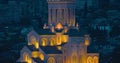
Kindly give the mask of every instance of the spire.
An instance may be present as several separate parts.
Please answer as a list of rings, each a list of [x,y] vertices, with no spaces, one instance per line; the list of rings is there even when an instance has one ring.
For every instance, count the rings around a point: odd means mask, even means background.
[[[88,46],[90,45],[90,39],[89,35],[85,35],[85,45]]]

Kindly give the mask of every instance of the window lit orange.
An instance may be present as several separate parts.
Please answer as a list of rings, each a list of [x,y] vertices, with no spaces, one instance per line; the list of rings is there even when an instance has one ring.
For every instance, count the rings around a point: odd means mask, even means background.
[[[93,63],[93,61],[92,57],[88,57],[87,59],[87,63]]]
[[[88,46],[90,45],[90,40],[89,35],[85,35],[85,45]]]
[[[44,54],[40,53],[40,59],[43,60],[44,60]]]
[[[41,40],[41,44],[42,46],[46,46],[47,44],[47,39],[46,38],[42,38]]]
[[[93,59],[93,61],[94,63],[98,63],[98,57],[96,55]]]
[[[32,63],[32,61],[28,54],[25,52],[23,54],[23,60],[28,63]]]
[[[56,39],[52,38],[50,40],[50,46],[54,46],[55,44],[55,40]]]

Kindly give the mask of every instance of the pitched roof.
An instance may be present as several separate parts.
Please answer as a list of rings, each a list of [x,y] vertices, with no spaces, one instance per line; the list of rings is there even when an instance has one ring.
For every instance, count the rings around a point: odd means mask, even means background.
[[[79,37],[85,34],[80,33],[82,32],[76,29],[69,29],[67,33],[64,34],[71,36],[69,37]]]
[[[32,51],[39,51],[39,49],[36,49],[35,46],[31,45],[27,45],[28,48]]]
[[[35,30],[38,34],[43,35],[54,35],[54,33],[52,33],[50,29],[42,29],[38,30]]]
[[[55,46],[40,46],[41,49],[47,54],[62,54],[62,51],[57,49],[57,47]]]
[[[44,63],[44,61],[40,60],[42,59],[36,58],[31,58],[37,63]]]
[[[55,29],[56,32],[62,32],[63,30],[64,29],[57,30],[59,29]]]

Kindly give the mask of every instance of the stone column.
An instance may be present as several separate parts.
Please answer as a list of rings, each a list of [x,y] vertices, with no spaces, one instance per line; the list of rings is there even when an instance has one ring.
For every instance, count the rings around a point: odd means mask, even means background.
[[[57,11],[56,10],[58,9],[54,8],[54,21],[56,24],[57,20]]]
[[[62,23],[62,9],[59,9],[59,22]]]
[[[76,23],[75,18],[75,7],[73,10],[73,26],[75,26],[75,21]]]
[[[48,13],[49,24],[51,24],[51,16],[52,18],[51,13],[51,9],[50,8],[48,9],[49,15]]]
[[[55,16],[55,9],[53,7],[52,12],[52,21],[55,25],[55,18],[54,20]]]
[[[57,23],[61,21],[61,9],[58,9],[57,14]]]
[[[71,12],[70,14],[70,9],[68,7],[68,27],[70,24],[70,18]]]
[[[65,24],[68,24],[68,9],[65,8],[64,11],[65,15],[64,13],[65,19]]]
[[[59,21],[59,9],[57,9],[57,24]]]
[[[72,11],[73,11],[70,7],[70,19],[69,17],[70,21],[69,19],[70,26],[72,26],[73,15]]]
[[[64,14],[64,9],[62,9],[62,20],[63,26],[65,24],[64,17],[65,17]]]

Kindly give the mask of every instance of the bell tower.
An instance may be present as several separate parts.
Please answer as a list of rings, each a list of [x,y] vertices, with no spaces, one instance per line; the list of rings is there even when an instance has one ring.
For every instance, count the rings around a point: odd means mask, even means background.
[[[64,26],[71,27],[75,27],[75,0],[47,0],[48,4],[48,25],[56,26],[56,25],[61,23],[63,27]]]

